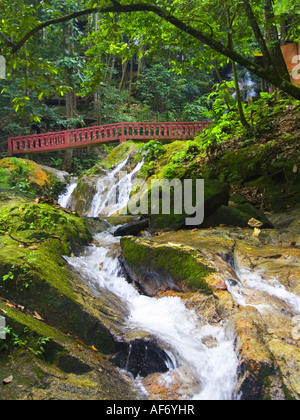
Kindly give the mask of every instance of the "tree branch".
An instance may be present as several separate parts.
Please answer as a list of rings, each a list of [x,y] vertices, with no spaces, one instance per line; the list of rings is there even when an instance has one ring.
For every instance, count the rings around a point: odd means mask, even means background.
[[[255,34],[260,40],[262,51],[270,64],[269,69],[265,69],[239,53],[229,48],[221,42],[207,34],[190,26],[182,20],[178,18],[156,5],[145,3],[140,3],[124,5],[115,0],[111,0],[112,6],[89,8],[63,16],[49,20],[38,25],[30,30],[23,38],[13,45],[12,52],[15,53],[21,49],[30,38],[45,28],[57,24],[69,21],[76,18],[90,14],[99,13],[111,13],[152,12],[180,30],[188,34],[219,53],[233,60],[248,69],[249,71],[266,80],[300,100],[300,88],[296,87],[280,76],[274,67],[267,47],[259,28],[259,33],[255,27],[253,20],[253,32],[255,30]],[[251,7],[248,0],[243,0],[245,4]]]
[[[257,42],[262,52],[266,62],[267,66],[272,66],[273,64],[271,56],[266,44],[265,40],[262,34],[259,26],[256,19],[250,3],[249,0],[243,0],[244,8],[249,22],[251,26]]]
[[[11,39],[7,38],[5,34],[3,34],[0,30],[0,37],[2,37],[2,38],[5,42],[8,47],[13,48],[15,45],[15,43],[10,40]]]

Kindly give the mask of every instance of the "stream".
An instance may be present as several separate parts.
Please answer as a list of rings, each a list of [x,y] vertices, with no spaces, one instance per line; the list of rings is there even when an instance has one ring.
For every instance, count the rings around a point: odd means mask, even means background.
[[[102,289],[121,300],[128,313],[125,323],[127,332],[143,335],[141,331],[153,337],[164,353],[165,372],[156,374],[155,381],[162,387],[169,389],[176,388],[175,399],[182,400],[192,399],[197,400],[238,400],[241,396],[237,393],[238,369],[239,361],[236,352],[234,330],[224,321],[214,325],[203,323],[194,310],[188,309],[181,298],[171,296],[158,298],[141,295],[133,284],[128,283],[122,271],[117,255],[111,252],[112,247],[118,248],[121,238],[112,236],[117,227],[110,226],[107,231],[95,235],[93,245],[85,249],[81,256],[65,258],[69,265],[93,288]],[[292,308],[294,314],[300,314],[300,297],[286,290],[275,278],[264,279],[260,274],[235,267],[231,267],[237,273],[237,281],[229,280],[226,283],[228,290],[237,304],[243,306],[254,306],[260,313],[273,310],[268,301],[257,302],[251,298],[254,290],[283,301]],[[129,174],[116,182],[116,178],[125,166],[127,159],[114,170],[99,178],[94,198],[89,213],[89,217],[110,216],[127,205],[134,177],[142,167],[141,163]],[[76,179],[58,201],[62,207],[72,207],[72,194],[76,186]],[[129,347],[125,369],[147,396],[147,392],[143,385],[143,377],[138,374],[134,376],[130,370],[131,347]],[[116,203],[112,206],[110,202],[112,196],[117,197]],[[123,195],[118,195],[122,189]]]

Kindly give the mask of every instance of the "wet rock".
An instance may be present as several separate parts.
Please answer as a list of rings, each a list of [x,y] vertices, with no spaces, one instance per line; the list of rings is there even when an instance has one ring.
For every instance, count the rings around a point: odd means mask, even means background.
[[[171,191],[171,199],[170,214],[162,214],[162,200],[155,206],[159,208],[159,214],[150,214],[150,228],[151,232],[160,231],[168,231],[177,230],[186,226],[186,218],[195,217],[195,214],[187,214],[183,211],[180,215],[174,213],[174,204],[175,200],[178,200],[178,197],[174,197],[174,191]],[[204,189],[204,208],[205,216],[207,217],[211,215],[220,207],[228,204],[230,193],[230,186],[217,180],[205,180]],[[196,197],[196,192],[192,191],[193,197]]]
[[[205,279],[213,270],[210,263],[199,251],[183,245],[169,242],[166,244],[159,244],[154,241],[144,238],[122,237],[121,242],[122,254],[125,268],[130,277],[144,290],[147,295],[154,296],[160,291],[164,291],[170,289],[180,291],[185,291],[192,290],[196,291],[201,290],[208,295],[212,293],[211,289]]]
[[[138,235],[141,231],[143,231],[149,227],[149,221],[147,220],[142,220],[138,221],[135,221],[124,225],[117,228],[114,234],[115,237],[132,235],[134,236]]]
[[[158,344],[152,341],[141,339],[137,339],[129,343],[119,343],[119,352],[112,360],[113,364],[130,373],[136,378],[138,376],[145,377],[153,373],[160,372],[167,372],[172,363],[172,362],[168,355],[160,348]]]
[[[83,216],[82,218],[91,234],[93,236],[96,234],[103,232],[110,228],[111,226],[109,223],[102,219],[98,218],[85,217]]]
[[[262,212],[259,211],[249,204],[243,204],[233,207],[221,206],[214,214],[206,218],[202,226],[203,227],[214,227],[222,225],[237,227],[247,227],[250,219],[254,218],[260,222],[260,228],[272,228],[273,225]]]

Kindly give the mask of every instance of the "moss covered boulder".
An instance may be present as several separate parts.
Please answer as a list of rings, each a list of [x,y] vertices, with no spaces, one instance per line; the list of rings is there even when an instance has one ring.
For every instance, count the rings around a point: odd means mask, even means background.
[[[117,400],[133,400],[143,398],[139,390],[134,388],[125,375],[111,365],[107,356],[103,355],[102,350],[94,345],[88,345],[78,338],[63,332],[58,328],[49,325],[34,313],[28,311],[17,305],[0,299],[0,312],[6,319],[7,329],[6,340],[0,340],[0,400],[106,400],[110,399]]]
[[[295,131],[292,135],[270,140],[270,141],[242,147],[234,150],[229,149],[224,151],[223,156],[219,157],[218,161],[213,163],[214,172],[220,180],[240,187],[240,191],[250,191],[255,192],[253,199],[261,206],[276,212],[282,212],[294,206],[300,202],[300,153],[298,149],[299,139],[299,132]]]
[[[208,295],[212,293],[210,288],[205,278],[214,271],[209,261],[198,251],[189,247],[174,243],[160,244],[144,238],[124,237],[121,240],[123,264],[131,279],[140,286],[145,293],[151,296],[155,296],[159,291],[172,290],[179,291],[186,290],[200,290]]]
[[[174,189],[171,188],[170,201],[170,214],[163,214],[163,206],[161,197],[158,204],[159,210],[159,214],[150,214],[150,231],[160,231],[177,230],[186,226],[187,226],[186,219],[195,217],[195,215],[186,213],[185,208],[185,204],[183,201],[181,206],[182,214],[176,214],[174,210],[175,208],[175,203],[178,204],[179,197],[176,196]],[[205,219],[212,215],[220,207],[228,204],[230,193],[230,187],[228,184],[215,180],[204,180],[204,215]],[[196,183],[193,181],[193,186],[192,197],[188,197],[195,203],[196,195]],[[184,183],[182,183],[181,193],[183,198],[185,195]],[[152,209],[155,204],[150,201],[149,207]],[[151,189],[148,194],[151,198]]]
[[[106,353],[115,351],[115,343],[109,331],[110,323],[107,309],[104,303],[102,309],[100,302],[97,311],[93,306],[89,309],[82,296],[83,290],[79,280],[70,270],[61,256],[79,252],[84,245],[88,245],[92,239],[90,233],[82,219],[47,204],[21,203],[16,206],[14,202],[11,207],[8,203],[0,212],[1,230],[0,261],[1,297],[13,301],[33,312],[36,311],[48,323],[67,332],[77,335],[90,344],[96,341],[98,346]],[[101,309],[103,313],[103,319],[101,319]],[[92,304],[93,299],[89,299]]]
[[[217,209],[218,210],[206,219],[201,227],[216,227],[222,225],[237,227],[247,227],[250,220],[254,219],[260,222],[262,228],[273,228],[273,224],[268,219],[265,215],[250,204],[247,203],[234,206],[235,207],[227,206],[223,205]]]
[[[0,380],[13,375],[13,380],[3,386],[0,399],[95,399],[99,398],[134,399],[138,393],[114,367],[107,360],[119,350],[115,336],[120,336],[120,329],[127,314],[118,298],[113,299],[104,291],[96,297],[87,285],[69,267],[62,256],[80,252],[83,246],[88,245],[92,239],[90,232],[81,218],[73,214],[67,213],[58,206],[34,202],[18,194],[3,193],[0,219],[0,315],[4,317],[8,328],[6,340],[0,340]]]
[[[13,189],[17,191],[24,192],[32,196],[42,195],[47,197],[52,196],[56,197],[63,188],[68,183],[68,174],[64,172],[54,170],[54,169],[41,166],[29,160],[14,158],[6,158],[0,160],[0,189],[8,190]]]

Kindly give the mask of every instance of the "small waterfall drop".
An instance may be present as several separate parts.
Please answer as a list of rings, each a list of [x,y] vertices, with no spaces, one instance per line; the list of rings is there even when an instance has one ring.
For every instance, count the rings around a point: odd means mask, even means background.
[[[72,200],[72,195],[77,186],[77,178],[73,178],[71,181],[71,182],[66,188],[65,192],[60,195],[58,199],[58,203],[61,207],[65,208],[69,208],[67,207],[71,206]]]
[[[125,207],[128,203],[133,184],[132,184],[134,176],[137,174],[143,165],[143,161],[138,164],[131,173],[122,173],[122,169],[126,166],[128,159],[127,159],[122,162],[111,172],[106,177],[102,177],[98,180],[96,188],[96,193],[93,199],[90,211],[89,212],[89,217],[110,216],[114,214]]]
[[[238,361],[234,345],[234,334],[222,324],[215,326],[205,324],[199,319],[194,311],[186,307],[182,299],[170,296],[158,298],[141,295],[133,285],[128,283],[124,276],[118,259],[111,254],[110,249],[119,245],[120,238],[113,236],[114,227],[105,232],[95,235],[93,246],[87,247],[81,257],[65,257],[66,261],[73,267],[93,290],[103,289],[120,299],[130,315],[125,319],[127,332],[143,331],[155,338],[167,355],[166,365],[169,371],[160,375],[160,383],[168,387],[176,386],[178,390],[178,399],[217,400],[230,400],[236,398],[235,394]],[[128,158],[106,175],[99,178],[96,191],[89,214],[90,217],[97,217],[103,214],[110,215],[125,207],[128,203],[133,184],[134,177],[143,166],[143,162],[139,163],[131,173],[120,176],[122,169],[126,166]],[[59,204],[65,206],[69,204],[76,184],[72,184],[67,189],[66,193],[60,197]],[[207,339],[214,344],[207,345]],[[190,383],[190,388],[185,384]]]
[[[109,256],[109,250],[112,244],[119,244],[119,238],[115,238],[108,231],[95,236],[95,241],[102,245],[89,247],[83,256],[66,258],[67,262],[83,277],[88,281],[112,293],[122,300],[127,307],[130,314],[126,322],[128,331],[143,330],[156,337],[159,342],[164,344],[165,349],[176,363],[167,373],[162,375],[162,380],[170,383],[177,370],[190,380],[193,378],[194,395],[183,395],[182,399],[191,398],[202,400],[229,400],[234,398],[234,392],[236,384],[237,358],[234,349],[234,336],[222,325],[217,326],[203,325],[196,315],[193,310],[187,309],[183,301],[178,297],[164,297],[159,299],[140,295],[133,285],[128,283],[121,273],[119,261]],[[214,340],[215,345],[211,347],[206,345],[204,340],[208,337]],[[99,262],[102,266],[99,272]]]

